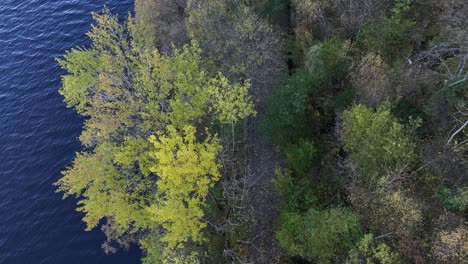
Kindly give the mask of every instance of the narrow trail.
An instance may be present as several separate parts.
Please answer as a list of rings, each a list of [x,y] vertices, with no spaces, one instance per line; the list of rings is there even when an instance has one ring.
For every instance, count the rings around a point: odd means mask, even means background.
[[[265,68],[264,73],[271,77],[265,82],[259,81],[253,75],[251,92],[255,100],[257,116],[249,120],[247,132],[248,156],[248,167],[250,174],[256,179],[256,185],[251,192],[252,210],[255,223],[252,228],[250,240],[251,244],[250,253],[252,263],[280,263],[280,249],[275,234],[275,228],[279,214],[278,206],[279,198],[273,182],[275,177],[275,169],[284,164],[284,158],[273,145],[265,140],[261,127],[266,109],[266,105],[269,98],[272,94],[274,88],[284,76],[291,68],[292,64],[288,59],[284,46],[277,55],[282,60],[277,60],[265,63]],[[278,30],[284,35],[292,35],[291,12],[289,3],[287,13],[280,17]]]
[[[255,179],[255,184],[250,193],[252,216],[255,220],[255,224],[251,230],[250,240],[252,243],[250,250],[250,255],[254,263],[274,263],[271,259],[278,255],[274,229],[276,219],[278,218],[278,212],[277,208],[278,200],[278,196],[273,183],[275,168],[281,158],[275,149],[274,146],[264,141],[260,127],[262,123],[262,115],[264,111],[263,105],[268,97],[264,94],[270,90],[266,87],[256,86],[251,93],[258,99],[257,104],[257,109],[258,117],[252,118],[248,123],[247,135],[248,152],[247,157],[249,174]]]

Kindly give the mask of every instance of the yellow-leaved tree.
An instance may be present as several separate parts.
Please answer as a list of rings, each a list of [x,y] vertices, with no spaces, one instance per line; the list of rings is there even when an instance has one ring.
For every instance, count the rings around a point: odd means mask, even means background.
[[[217,162],[216,156],[221,147],[218,139],[209,136],[202,142],[198,143],[196,137],[196,129],[192,126],[187,126],[180,132],[173,127],[169,127],[168,135],[160,135],[158,139],[152,135],[151,140],[155,147],[154,156],[157,161],[155,166],[150,169],[160,177],[157,183],[158,192],[156,202],[148,208],[152,219],[161,224],[167,231],[163,241],[168,243],[168,248],[172,249],[190,239],[194,242],[202,242],[203,239],[199,231],[207,225],[201,220],[204,214],[203,208],[205,198],[208,194],[209,188],[213,186],[220,176],[219,170],[220,166]]]
[[[67,52],[58,62],[68,73],[62,77],[62,87],[60,91],[68,105],[87,118],[80,139],[86,148],[78,154],[73,164],[63,172],[63,176],[56,184],[65,197],[72,195],[80,198],[78,210],[85,213],[84,220],[89,230],[97,226],[103,218],[108,220],[104,230],[109,238],[105,249],[112,252],[118,244],[126,247],[131,242],[137,242],[146,253],[145,262],[150,263],[179,260],[185,262],[196,260],[198,252],[188,245],[203,243],[204,207],[209,188],[215,185],[221,176],[218,156],[221,146],[211,123],[231,124],[239,121],[254,113],[252,101],[248,94],[250,82],[232,83],[221,74],[211,75],[202,68],[202,52],[195,42],[167,53],[160,53],[155,46],[154,40],[146,26],[129,15],[125,23],[121,23],[106,8],[102,14],[93,14],[96,23],[88,34],[93,44],[87,48],[79,47]]]

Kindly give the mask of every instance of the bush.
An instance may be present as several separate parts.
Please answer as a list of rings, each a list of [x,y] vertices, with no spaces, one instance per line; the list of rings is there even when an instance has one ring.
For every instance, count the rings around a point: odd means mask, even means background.
[[[454,123],[453,117],[465,106],[468,99],[468,86],[466,81],[460,83],[456,85],[446,85],[434,93],[433,93],[426,106],[425,113],[431,118],[434,123],[438,123],[440,130],[447,130],[443,132],[448,134],[453,127]]]
[[[315,88],[314,93],[310,95],[310,114],[311,122],[318,133],[328,133],[330,128],[335,125],[336,117],[335,110],[341,105],[337,105],[336,96],[344,91],[348,86],[348,77],[351,64],[349,53],[349,42],[343,40],[338,38],[333,38],[311,47],[307,55],[306,68],[311,76],[315,77]]]
[[[387,244],[376,242],[372,234],[366,234],[356,245],[356,247],[350,251],[349,256],[346,262],[348,264],[359,264],[364,263],[362,260],[365,260],[365,263],[374,264],[378,263],[385,264],[394,264],[401,263],[400,257],[398,253],[392,252],[390,248]]]
[[[338,85],[340,85],[343,80],[347,78],[349,69],[351,65],[350,57],[348,55],[349,47],[349,43],[339,38],[332,38],[311,47],[307,55],[306,68],[311,75],[315,77],[318,86],[324,89],[331,89]]]
[[[282,82],[268,101],[266,113],[266,117],[263,123],[263,129],[265,136],[278,145],[284,145],[292,143],[298,138],[307,138],[311,132],[309,127],[306,114],[308,97],[312,90],[314,89],[312,76],[305,71],[299,71]]]
[[[312,142],[305,140],[300,140],[299,143],[288,145],[286,148],[286,161],[289,168],[299,175],[304,175],[310,170],[312,163],[316,156],[317,151],[315,146]]]
[[[363,26],[359,34],[359,43],[365,50],[377,53],[383,56],[387,63],[392,64],[398,59],[407,55],[408,55],[411,50],[410,36],[409,31],[413,26],[414,22],[407,20],[394,17],[382,17],[375,21],[369,21]]]
[[[389,68],[380,55],[371,52],[364,56],[358,66],[356,71],[353,75],[352,82],[356,95],[357,102],[373,107],[377,106],[395,94],[395,92],[391,91],[391,84],[388,75]]]
[[[439,186],[436,190],[435,196],[436,194],[436,196],[442,204],[443,206],[449,209],[456,210],[461,212],[465,211],[468,207],[468,188],[461,188],[459,189],[455,192],[450,191],[449,189],[443,186]]]
[[[427,118],[423,111],[420,110],[416,104],[416,98],[408,97],[403,97],[394,105],[391,111],[394,116],[398,118],[400,122],[407,125],[411,122],[411,120],[417,119],[426,120]]]
[[[341,112],[353,103],[354,97],[354,91],[350,89],[348,89],[341,92],[336,96],[334,98],[334,108],[336,112]]]
[[[383,189],[378,189],[370,193],[368,188],[351,188],[350,199],[354,209],[366,218],[367,225],[370,229],[382,234],[391,233],[399,239],[406,238],[413,238],[421,228],[423,218],[422,207],[419,201],[414,199],[403,192]]]
[[[465,225],[461,225],[453,231],[442,231],[437,234],[437,239],[433,247],[433,254],[435,258],[438,263],[468,263],[468,229]]]
[[[357,165],[358,169],[364,180],[369,182],[386,181],[390,180],[397,175],[393,175],[414,162],[416,158],[416,146],[410,132],[412,128],[405,126],[398,122],[397,118],[392,115],[389,105],[385,105],[375,110],[362,105],[357,105],[343,113],[343,138],[346,148],[349,152],[351,160]]]
[[[322,210],[310,209],[307,213],[303,214],[295,212],[282,212],[280,218],[280,226],[277,235],[280,244],[291,256],[299,256],[309,261],[316,263],[336,263],[339,256],[348,251],[355,242],[359,239],[360,235],[359,223],[357,215],[350,210],[345,208],[337,207],[332,209]]]
[[[384,10],[390,6],[390,0],[355,0],[351,1],[345,0],[293,0],[292,3],[297,15],[297,24],[305,26],[309,31],[314,33],[314,38],[324,38],[337,35],[345,37],[349,37],[353,36],[367,19],[375,17],[383,13]]]
[[[284,145],[295,143],[298,138],[309,138],[312,134],[320,132],[324,128],[328,128],[329,123],[334,121],[333,102],[333,95],[342,89],[343,80],[347,78],[350,61],[348,55],[348,47],[347,43],[339,39],[331,39],[314,46],[309,51],[306,64],[306,68],[295,73],[281,83],[269,100],[267,105],[266,118],[263,124],[265,135],[278,145]],[[309,123],[314,123],[313,127],[309,126]]]
[[[274,181],[275,186],[281,198],[281,213],[292,212],[303,213],[310,209],[308,208],[314,207],[318,205],[318,200],[316,196],[312,193],[308,182],[301,182],[301,178],[293,177],[291,171],[287,170],[284,171],[278,170],[275,173],[276,177]]]
[[[255,11],[263,17],[266,17],[270,19],[272,23],[277,22],[281,22],[281,18],[283,18],[287,16],[288,8],[288,1],[286,0],[257,0],[255,1],[250,1],[246,2],[253,7]]]

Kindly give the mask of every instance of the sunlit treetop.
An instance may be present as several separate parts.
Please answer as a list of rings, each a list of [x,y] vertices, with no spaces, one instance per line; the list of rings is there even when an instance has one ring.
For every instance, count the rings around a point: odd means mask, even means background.
[[[218,154],[221,148],[219,139],[205,127],[212,123],[235,123],[254,113],[252,101],[248,94],[250,84],[248,79],[241,83],[231,83],[222,73],[210,75],[202,67],[202,51],[195,42],[167,53],[161,53],[156,49],[153,39],[145,25],[129,16],[123,25],[106,8],[102,14],[93,14],[95,23],[87,34],[92,42],[91,46],[71,49],[58,62],[68,73],[62,77],[62,87],[60,91],[68,105],[87,118],[80,139],[86,150],[78,154],[73,164],[63,172],[64,176],[56,184],[66,197],[72,195],[80,198],[78,210],[85,213],[84,220],[89,230],[97,226],[103,218],[111,218],[114,230],[120,235],[137,234],[140,239],[140,244],[150,256],[159,256],[153,249],[153,235],[158,234],[157,245],[169,248],[183,248],[185,243],[205,241],[201,232],[205,225],[203,221],[205,200],[209,190],[220,178]],[[160,248],[155,251],[166,252],[160,256],[172,255]]]

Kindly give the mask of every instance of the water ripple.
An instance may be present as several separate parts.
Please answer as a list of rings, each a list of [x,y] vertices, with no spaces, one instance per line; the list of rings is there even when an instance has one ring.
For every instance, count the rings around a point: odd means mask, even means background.
[[[91,12],[100,10],[105,3],[113,12],[125,15],[131,8],[133,0],[31,0],[27,1],[3,0],[0,4],[0,151],[0,169],[0,263],[133,263],[138,262],[139,256],[137,250],[112,256],[105,256],[100,247],[105,238],[100,231],[84,232],[84,225],[81,221],[82,215],[75,211],[76,199],[61,200],[61,194],[57,194],[52,183],[59,179],[61,171],[72,161],[74,153],[80,149],[80,144],[76,139],[81,129],[82,119],[66,107],[57,91],[60,86],[60,76],[63,72],[54,60],[73,46],[90,44],[85,35],[91,21]]]

